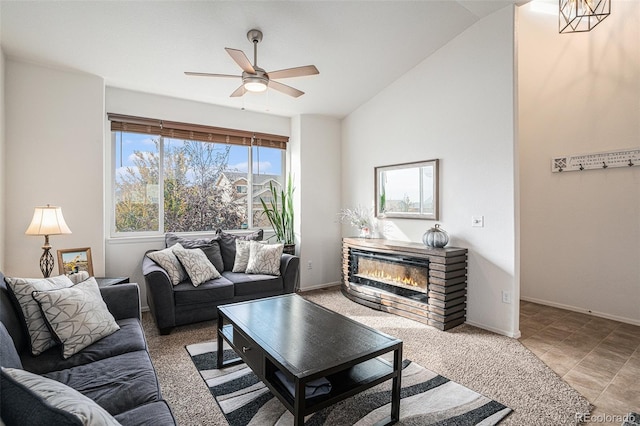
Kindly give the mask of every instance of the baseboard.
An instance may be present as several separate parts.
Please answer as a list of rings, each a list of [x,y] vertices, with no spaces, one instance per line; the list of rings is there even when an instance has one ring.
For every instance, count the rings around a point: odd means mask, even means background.
[[[305,286],[304,288],[300,288],[301,292],[326,288],[335,287],[333,286],[338,286],[342,283],[338,282],[330,282],[332,283],[327,283],[319,284],[311,286]]]
[[[499,334],[508,337],[517,339],[521,337],[521,334],[519,330],[516,333],[509,331],[493,327],[487,326],[486,325],[467,320],[465,323],[469,325]]]
[[[524,301],[535,303],[567,310],[612,320],[629,324],[640,326],[640,320],[633,319],[609,314],[564,304],[538,299],[537,298],[523,297],[521,295],[520,299]]]

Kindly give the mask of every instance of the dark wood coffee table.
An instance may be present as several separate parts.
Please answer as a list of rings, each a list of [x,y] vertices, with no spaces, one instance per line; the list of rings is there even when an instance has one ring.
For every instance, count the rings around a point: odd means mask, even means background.
[[[402,341],[392,337],[304,299],[295,294],[274,297],[219,306],[218,313],[217,368],[245,362],[294,416],[294,425],[303,425],[305,416],[345,399],[392,378],[391,415],[378,423],[383,425],[396,423],[399,419],[402,360]],[[331,381],[332,389],[327,395],[305,398],[305,387],[308,382],[324,377]],[[227,341],[240,357],[223,362],[223,339]],[[279,370],[294,383],[295,394],[290,393],[274,373]],[[393,364],[376,357],[393,351]]]

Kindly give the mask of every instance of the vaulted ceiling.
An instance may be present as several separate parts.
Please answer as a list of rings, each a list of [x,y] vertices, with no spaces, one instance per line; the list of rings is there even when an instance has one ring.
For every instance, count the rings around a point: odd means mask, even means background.
[[[2,1],[0,2],[1,46],[6,56],[101,76],[109,86],[288,116],[300,114],[321,114],[344,117],[484,16],[506,6],[523,2],[518,0],[418,1],[44,1]],[[317,65],[320,75],[280,80],[307,93],[296,99],[272,90],[239,98],[228,97],[240,84],[240,80],[184,76],[184,70],[240,75],[240,70],[223,48],[230,47],[242,50],[253,61],[252,45],[246,38],[247,30],[259,28],[265,35],[258,48],[258,65],[268,71],[310,64]]]

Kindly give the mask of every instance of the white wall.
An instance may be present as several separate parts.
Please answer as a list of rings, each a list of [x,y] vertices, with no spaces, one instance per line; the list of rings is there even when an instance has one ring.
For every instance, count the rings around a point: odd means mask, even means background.
[[[5,161],[5,125],[4,92],[5,58],[2,50],[0,47],[0,201],[1,199],[0,208],[0,271],[4,271],[5,245],[5,237],[6,233],[5,226],[5,213],[6,209],[5,194],[5,172],[6,168]]]
[[[246,111],[180,99],[108,87],[106,87],[106,112],[187,122],[191,123],[285,135],[290,135],[291,125],[289,118]],[[144,253],[148,250],[164,247],[164,237],[149,237],[145,238],[106,238],[106,275],[111,276],[128,276],[132,282],[137,282],[141,289],[141,301],[143,308],[147,309],[146,288],[141,270]],[[108,124],[105,120],[105,167],[111,171],[111,136]],[[110,211],[111,201],[107,199],[106,204],[108,212],[106,212],[105,235],[109,235]],[[107,193],[111,193],[109,176]]]
[[[298,213],[296,220],[297,231],[301,261],[301,289],[305,290],[339,283],[341,266],[341,234],[337,216],[340,206],[341,180],[340,159],[341,141],[341,123],[338,119],[317,115],[304,115],[293,118],[292,123],[292,169],[296,182],[296,209]]]
[[[91,247],[95,276],[104,275],[103,200],[103,160],[104,84],[102,79],[95,76],[47,68],[15,60],[9,57],[5,62],[5,119],[6,125],[5,142],[6,188],[2,203],[5,207],[5,273],[10,276],[40,276],[39,262],[45,237],[31,237],[24,234],[33,214],[34,207],[48,204],[61,206],[67,223],[74,234],[49,237],[55,257],[55,249],[85,247]],[[54,273],[59,269],[56,261]]]
[[[640,147],[640,1],[617,1],[612,4],[612,14],[590,32],[578,34],[557,34],[557,17],[536,13],[529,4],[519,10],[519,123],[521,182],[521,290],[523,299],[585,311],[640,325],[640,167],[560,173],[550,173],[551,157]]]
[[[342,207],[373,206],[374,167],[378,166],[439,158],[440,164],[441,226],[450,233],[450,245],[468,248],[468,322],[510,336],[518,336],[518,305],[501,303],[501,291],[509,291],[517,301],[518,287],[515,222],[514,59],[514,9],[510,6],[482,19],[343,120],[342,181]],[[435,221],[417,220],[386,220],[387,238],[419,242],[424,232],[434,225]],[[485,228],[471,228],[471,217],[475,215],[484,215]]]

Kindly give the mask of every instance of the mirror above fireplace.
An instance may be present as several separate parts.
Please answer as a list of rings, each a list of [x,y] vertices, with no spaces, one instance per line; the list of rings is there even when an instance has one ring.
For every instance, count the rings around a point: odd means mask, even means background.
[[[384,166],[375,168],[376,217],[424,219],[438,220],[439,205],[438,194],[439,183],[438,178],[438,159],[425,161]]]

